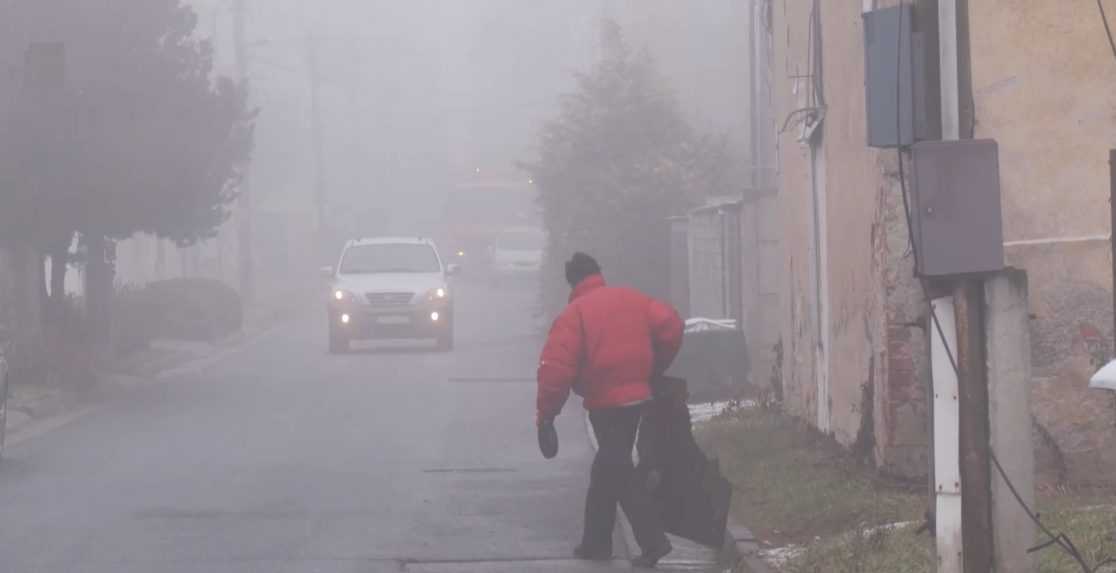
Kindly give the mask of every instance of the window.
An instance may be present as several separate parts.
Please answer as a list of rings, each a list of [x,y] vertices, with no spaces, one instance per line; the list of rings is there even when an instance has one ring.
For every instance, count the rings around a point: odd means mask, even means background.
[[[341,265],[341,274],[409,273],[434,273],[441,272],[441,264],[433,248],[424,244],[377,244],[350,247],[346,252]]]

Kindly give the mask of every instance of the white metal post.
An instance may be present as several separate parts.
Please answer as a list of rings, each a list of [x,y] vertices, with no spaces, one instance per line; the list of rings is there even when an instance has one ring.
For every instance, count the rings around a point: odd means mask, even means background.
[[[935,325],[931,324],[931,360],[934,397],[934,453],[936,489],[936,529],[938,573],[961,573],[963,568],[962,519],[962,502],[959,452],[960,430],[958,378],[950,356],[957,356],[957,333],[952,299],[938,299],[932,303],[942,333],[950,346],[949,355]],[[939,53],[942,133],[943,140],[960,140],[959,71],[957,40],[957,0],[938,0]]]
[[[958,353],[954,307],[952,296],[932,300],[931,307],[937,324],[932,317],[930,324],[932,380],[934,396],[934,468],[936,499],[936,532],[938,573],[962,573],[962,505],[959,448],[959,424],[960,418],[958,377],[953,365],[953,359]]]
[[[960,140],[960,105],[957,16],[957,0],[938,0],[940,75],[942,134],[943,140]]]

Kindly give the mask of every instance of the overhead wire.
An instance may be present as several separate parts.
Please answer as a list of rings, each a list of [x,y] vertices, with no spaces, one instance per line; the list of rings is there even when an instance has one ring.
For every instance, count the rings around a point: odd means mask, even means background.
[[[912,255],[915,271],[922,293],[928,304],[932,326],[944,347],[951,367],[956,376],[961,380],[961,372],[956,358],[948,343],[945,333],[933,304],[929,304],[929,291],[925,279],[921,274],[919,252],[914,230],[913,221],[905,170],[904,153],[910,147],[902,142],[902,67],[904,14],[908,5],[906,0],[900,0],[897,12],[899,21],[897,36],[896,111],[896,151],[898,163],[897,171],[910,244],[908,249]],[[990,459],[998,474],[1008,487],[1014,498],[1030,519],[1050,540],[1027,550],[1031,553],[1053,546],[1059,547],[1079,565],[1084,573],[1097,573],[1102,567],[1116,562],[1113,558],[1102,559],[1096,566],[1090,566],[1070,537],[1062,532],[1056,533],[1046,526],[1037,512],[1033,510],[1022,496],[995,454],[990,443],[986,447]],[[1113,39],[1106,17],[1105,26],[1113,52],[1116,57],[1116,43]],[[1098,0],[1098,5],[1104,18],[1103,6]]]
[[[1096,0],[1097,5],[1110,47],[1115,58],[1116,56],[1116,40],[1114,40],[1113,34],[1102,0]]]

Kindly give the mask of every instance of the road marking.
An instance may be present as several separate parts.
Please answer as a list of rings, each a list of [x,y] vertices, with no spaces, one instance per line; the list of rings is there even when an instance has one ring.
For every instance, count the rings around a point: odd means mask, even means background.
[[[614,559],[607,561],[593,562],[574,559],[567,557],[539,557],[537,558],[511,558],[452,560],[401,560],[402,571],[413,573],[474,573],[480,571],[491,573],[520,573],[524,571],[573,572],[588,572],[622,570],[628,570],[628,561]]]
[[[512,468],[502,468],[498,467],[486,468],[435,468],[422,470],[423,473],[429,473],[433,474],[444,473],[513,473],[518,471]]]
[[[451,383],[518,383],[527,384],[536,382],[534,378],[520,377],[452,377],[447,380]]]

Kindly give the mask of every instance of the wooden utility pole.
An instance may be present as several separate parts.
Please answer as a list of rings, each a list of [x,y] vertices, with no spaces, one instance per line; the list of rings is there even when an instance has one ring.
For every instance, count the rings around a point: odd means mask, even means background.
[[[990,423],[984,307],[984,280],[977,278],[967,278],[957,281],[954,293],[958,345],[957,364],[959,372],[959,447],[962,501],[963,570],[967,573],[983,573],[992,571],[993,559],[993,546],[990,447]]]
[[[239,190],[237,218],[238,224],[238,270],[240,294],[245,303],[251,302],[255,294],[255,276],[253,246],[253,199],[251,189],[251,179],[250,166],[246,166]],[[247,48],[245,32],[246,26],[246,0],[233,0],[234,30],[234,47],[237,75],[243,87],[250,85],[247,57]]]

